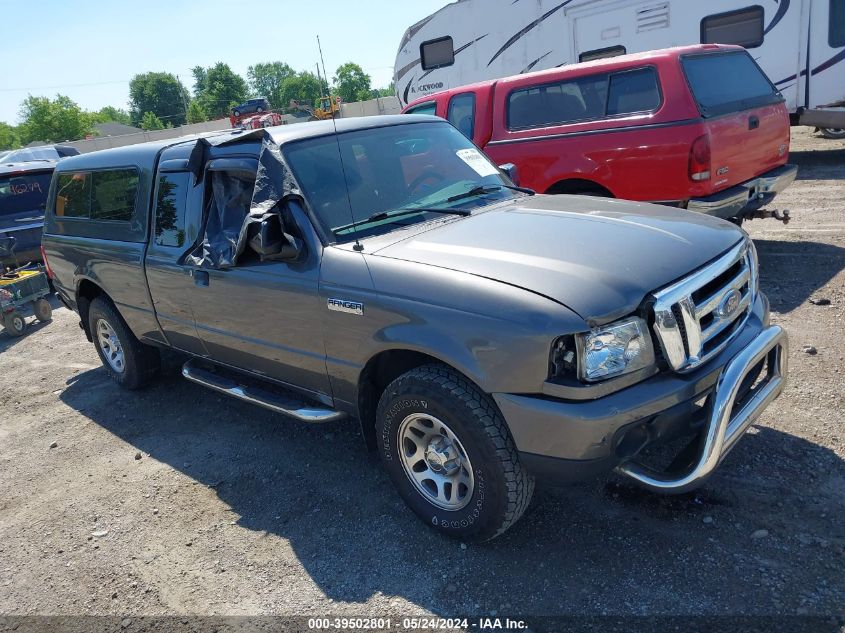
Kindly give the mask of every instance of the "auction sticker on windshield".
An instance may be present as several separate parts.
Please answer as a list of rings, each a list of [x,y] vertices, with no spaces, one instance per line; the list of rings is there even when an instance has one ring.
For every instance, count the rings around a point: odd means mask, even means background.
[[[492,175],[496,175],[498,171],[476,148],[467,148],[456,151],[457,156],[482,177]]]

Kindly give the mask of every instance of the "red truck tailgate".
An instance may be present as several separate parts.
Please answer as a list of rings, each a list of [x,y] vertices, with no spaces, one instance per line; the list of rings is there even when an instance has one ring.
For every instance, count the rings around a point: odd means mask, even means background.
[[[752,179],[786,163],[790,136],[788,112],[781,96],[745,50],[699,54],[683,57],[681,61],[691,89],[705,122],[710,152],[710,178],[700,181],[704,195],[717,192]]]

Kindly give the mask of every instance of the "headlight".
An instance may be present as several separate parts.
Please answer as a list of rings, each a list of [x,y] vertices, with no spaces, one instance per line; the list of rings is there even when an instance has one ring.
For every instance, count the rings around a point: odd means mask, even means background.
[[[580,379],[592,382],[628,373],[651,366],[655,361],[654,352],[646,321],[635,317],[594,329],[587,333],[576,335],[576,342],[578,353],[578,371]]]

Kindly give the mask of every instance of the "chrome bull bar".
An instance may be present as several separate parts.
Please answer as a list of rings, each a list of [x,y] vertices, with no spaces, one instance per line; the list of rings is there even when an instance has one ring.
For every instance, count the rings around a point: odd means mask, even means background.
[[[714,470],[766,407],[779,396],[785,385],[787,369],[788,338],[781,326],[773,325],[766,328],[746,347],[727,363],[717,381],[711,404],[709,422],[704,430],[699,454],[689,471],[680,475],[661,472],[635,461],[624,462],[615,469],[619,472],[635,480],[641,485],[653,491],[671,494],[683,493],[699,487]],[[737,412],[733,412],[740,387],[750,372],[764,359],[766,360],[766,376],[754,389],[753,395]]]

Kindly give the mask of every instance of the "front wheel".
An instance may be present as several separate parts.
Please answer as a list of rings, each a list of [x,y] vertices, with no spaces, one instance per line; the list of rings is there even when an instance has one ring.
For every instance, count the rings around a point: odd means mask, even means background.
[[[476,541],[489,540],[504,532],[520,518],[529,504],[534,488],[534,478],[523,468],[507,426],[491,398],[454,370],[441,365],[428,365],[409,371],[391,383],[381,397],[377,412],[377,431],[381,457],[394,484],[408,506],[429,526],[452,537]]]
[[[118,384],[129,389],[136,389],[145,385],[160,368],[160,356],[156,348],[140,343],[130,330],[111,302],[101,297],[97,297],[91,303],[89,309],[89,327],[96,349],[107,372]]]

